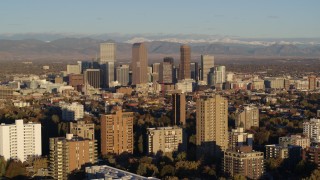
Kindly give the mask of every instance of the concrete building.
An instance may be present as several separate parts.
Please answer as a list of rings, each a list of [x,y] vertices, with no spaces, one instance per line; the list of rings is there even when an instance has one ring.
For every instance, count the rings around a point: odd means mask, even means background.
[[[79,121],[75,122],[70,122],[69,127],[69,133],[74,135],[75,136],[80,137],[86,139],[94,140],[95,138],[95,128],[94,123],[87,123],[84,121]]]
[[[225,66],[218,66],[214,68],[214,82],[215,86],[217,84],[224,84],[222,83],[226,82],[226,70]]]
[[[69,85],[76,88],[76,87],[81,86],[85,85],[84,84],[84,78],[83,74],[71,74],[67,77],[69,77]]]
[[[148,58],[147,49],[144,43],[134,43],[132,49],[132,62],[131,66],[132,68],[132,83],[133,85],[140,84],[148,83]]]
[[[68,179],[68,174],[75,170],[81,169],[82,166],[86,164],[92,164],[96,163],[97,159],[97,155],[96,142],[95,140],[84,139],[79,137],[75,137],[71,134],[67,134],[66,137],[50,138],[50,161],[49,165],[50,175],[55,179],[60,180],[64,180]]]
[[[196,82],[192,79],[182,79],[184,80],[179,80],[179,82],[175,84],[175,88],[176,90],[180,90],[182,92],[193,92],[195,83]]]
[[[293,135],[289,136],[279,137],[279,145],[286,147],[290,146],[288,145],[293,145],[302,147],[303,149],[309,147],[310,147],[310,138],[299,135]]]
[[[244,132],[244,128],[240,128],[238,127],[237,129],[233,129],[231,130],[233,131],[229,132],[229,136],[228,149],[233,149],[234,151],[237,147],[244,146],[252,146],[253,144],[253,134],[247,133]]]
[[[190,46],[186,45],[182,45],[180,48],[180,58],[179,75],[179,80],[188,79],[192,78],[191,77],[190,67],[191,51]]]
[[[175,125],[185,124],[186,122],[186,98],[185,93],[175,93],[173,94],[172,95],[172,112],[173,110],[172,117],[172,124]]]
[[[199,147],[197,151],[201,154],[207,153],[214,156],[219,157],[222,155],[222,151],[225,151],[228,147],[228,103],[227,99],[217,94],[213,94],[215,95],[210,95],[202,96],[197,100],[196,105],[196,143],[198,147]]]
[[[208,55],[201,55],[201,80],[205,82],[206,84],[210,84],[208,82],[208,77],[210,70],[210,69],[214,67],[214,56]]]
[[[60,104],[61,109],[62,113],[62,120],[69,121],[76,121],[83,118],[84,114],[84,106],[82,104],[75,102],[74,102],[70,104],[68,103],[64,103]]]
[[[103,155],[110,153],[120,154],[124,152],[133,153],[133,113],[131,112],[124,112],[120,109],[121,110],[117,110],[115,114],[111,114],[103,115],[101,117],[101,151]]]
[[[224,154],[223,165],[223,172],[231,176],[238,175],[242,175],[249,179],[261,179],[261,178],[264,174],[265,170],[264,163],[264,156],[263,152],[256,152],[251,149],[253,148],[249,146],[245,147],[241,147],[236,151],[231,150],[227,150]]]
[[[316,76],[309,76],[308,79],[309,90],[316,90],[317,86],[317,80]]]
[[[72,65],[68,64],[67,67],[67,75],[72,74],[81,74],[81,70],[79,65],[78,64],[74,65]]]
[[[306,137],[310,138],[311,142],[319,143],[320,141],[320,119],[316,119],[314,118],[310,120],[311,121],[305,122],[303,124],[303,133]]]
[[[115,63],[116,59],[116,47],[115,43],[111,42],[104,42],[106,43],[101,43],[100,46],[100,59],[99,63],[102,64],[104,64],[108,62],[112,62]]]
[[[159,73],[159,83],[170,83],[174,82],[172,81],[173,79],[172,74],[173,70],[172,68],[172,64],[171,64],[168,62],[163,62],[160,64]]]
[[[257,80],[253,80],[252,83],[252,89],[257,90],[264,90],[265,89],[264,80],[258,79]]]
[[[18,119],[20,120],[15,120],[15,124],[6,124],[2,123],[0,126],[0,156],[3,156],[5,160],[14,159],[19,160],[23,162],[26,161],[29,156],[42,156],[41,128],[41,124],[35,123],[24,123],[22,119]]]
[[[192,62],[191,64],[190,62],[190,67],[191,79],[192,79],[197,82],[199,81],[199,63],[197,62]]]
[[[100,88],[101,86],[101,82],[100,78],[101,80],[100,70],[98,69],[86,69],[84,72],[84,80],[85,86],[90,87],[96,88]]]
[[[121,65],[117,67],[116,70],[116,79],[118,82],[119,83],[123,86],[127,86],[129,83],[129,66],[127,65]]]
[[[164,153],[177,151],[183,149],[183,129],[180,127],[175,126],[173,127],[165,127],[151,128],[147,128],[148,141],[148,153],[152,153],[156,154],[158,151],[162,151]]]
[[[0,86],[0,99],[12,99],[13,95],[15,90],[12,88],[11,88],[4,86]]]
[[[152,177],[145,177],[119,169],[110,166],[104,165],[100,165],[102,166],[94,166],[86,167],[85,169],[86,175],[86,179],[89,180],[159,180],[159,179]]]
[[[289,157],[288,151],[288,147],[283,146],[279,144],[269,144],[271,145],[267,145],[265,146],[266,152],[266,159],[273,158],[277,159],[278,158],[284,159]]]
[[[303,150],[302,151],[302,159],[309,162],[314,163],[317,165],[318,169],[320,169],[320,149],[319,145],[314,145],[316,146],[312,146],[307,148]]]
[[[242,127],[246,130],[251,129],[251,127],[259,127],[259,110],[256,106],[252,105],[247,105],[243,107],[242,107],[236,115],[236,121],[235,123],[236,127]]]
[[[265,88],[278,89],[283,89],[285,88],[284,84],[285,86],[285,79],[283,78],[266,78],[264,82],[265,82]]]

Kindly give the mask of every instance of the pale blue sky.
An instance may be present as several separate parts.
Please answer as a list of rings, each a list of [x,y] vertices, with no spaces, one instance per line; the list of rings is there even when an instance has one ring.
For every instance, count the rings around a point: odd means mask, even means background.
[[[291,38],[320,37],[320,0],[314,0],[212,0],[112,0],[10,0],[1,0],[0,5],[0,34],[5,33],[46,33],[50,32],[57,33],[86,33],[90,34],[103,33],[122,33],[126,34],[145,33],[188,34],[205,34],[234,36],[254,38],[258,37]]]

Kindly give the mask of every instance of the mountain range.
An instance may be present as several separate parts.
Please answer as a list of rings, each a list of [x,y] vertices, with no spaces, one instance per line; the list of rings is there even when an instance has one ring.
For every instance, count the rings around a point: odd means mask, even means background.
[[[72,35],[69,37],[64,37],[61,35],[32,35],[26,36],[11,35],[0,35],[0,60],[80,60],[89,60],[99,57],[99,44],[108,38],[116,41],[117,45],[117,59],[128,62],[131,58],[131,51],[132,43],[139,42],[146,42],[149,54],[149,59],[154,60],[159,60],[166,56],[172,56],[179,59],[179,49],[181,44],[190,44],[192,51],[192,58],[198,61],[201,54],[211,54],[217,57],[239,57],[246,58],[271,57],[290,58],[294,57],[299,58],[320,58],[320,39],[315,38],[311,39],[247,39],[231,37],[208,36],[202,35],[180,35],[174,36],[152,35],[122,36],[114,34],[106,36],[84,37]],[[30,39],[22,39],[28,37]]]

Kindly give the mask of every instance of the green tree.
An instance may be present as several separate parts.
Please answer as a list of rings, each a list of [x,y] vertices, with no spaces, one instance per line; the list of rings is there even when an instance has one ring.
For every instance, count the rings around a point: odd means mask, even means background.
[[[235,176],[234,174],[233,180],[245,180],[248,179],[244,176],[240,174],[236,174]]]
[[[145,164],[143,163],[139,164],[136,174],[137,173],[138,175],[142,175],[142,176],[146,174],[147,172],[147,168]]]
[[[171,165],[165,165],[161,170],[160,175],[161,177],[170,176],[171,175],[172,177],[175,173],[175,170],[173,166]]]
[[[26,170],[22,162],[20,161],[12,160],[8,162],[8,165],[6,171],[5,176],[9,178],[13,178],[19,176],[25,176],[26,174]]]
[[[0,177],[5,175],[6,167],[6,162],[4,158],[5,157],[0,156]]]

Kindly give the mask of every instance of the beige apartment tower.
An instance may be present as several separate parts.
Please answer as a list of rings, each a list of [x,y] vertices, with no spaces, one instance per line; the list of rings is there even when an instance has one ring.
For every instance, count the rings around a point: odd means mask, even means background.
[[[147,49],[144,43],[135,43],[134,45],[133,43],[132,54],[132,65],[131,63],[132,71],[132,83],[133,85],[140,84],[148,83],[148,64]]]
[[[190,46],[186,45],[182,45],[180,48],[180,57],[179,74],[179,80],[188,79],[192,78],[191,77],[190,67],[191,51]]]
[[[225,151],[228,147],[228,103],[227,99],[217,94],[213,94],[211,95],[202,96],[197,100],[196,105],[196,143],[198,147],[197,152],[201,154],[201,155],[206,154],[212,155],[218,157],[222,156],[222,151]]]
[[[84,121],[78,121],[76,122],[70,122],[69,127],[69,132],[75,136],[81,137],[85,139],[95,140],[95,132],[94,123],[87,123]]]
[[[131,112],[124,112],[120,109],[121,110],[117,110],[115,114],[102,115],[101,118],[101,151],[103,155],[110,153],[120,154],[124,152],[133,153],[133,113]]]
[[[210,72],[211,68],[215,67],[214,66],[214,56],[208,55],[201,55],[201,80],[206,83],[209,84],[208,81],[208,76]]]
[[[102,64],[104,64],[108,62],[115,62],[116,56],[116,47],[115,43],[109,42],[104,42],[106,43],[101,43],[100,46],[100,59],[99,63]]]
[[[97,159],[97,155],[96,142],[95,140],[84,139],[79,137],[75,137],[71,134],[67,134],[67,137],[50,138],[50,163],[49,168],[50,174],[54,179],[61,180],[68,180],[68,174],[74,170],[81,169],[82,166],[86,164],[92,164],[96,163]]]
[[[239,110],[239,111],[236,116],[236,120],[235,125],[236,123],[236,127],[242,127],[246,130],[252,129],[250,128],[253,127],[259,127],[259,110],[256,106],[252,105],[247,105],[243,107]]]
[[[171,127],[167,127],[149,128],[147,129],[148,141],[148,153],[152,153],[156,154],[158,151],[162,151],[164,153],[168,153],[176,151],[178,151],[178,149],[183,149],[183,129],[180,127],[175,126]]]

